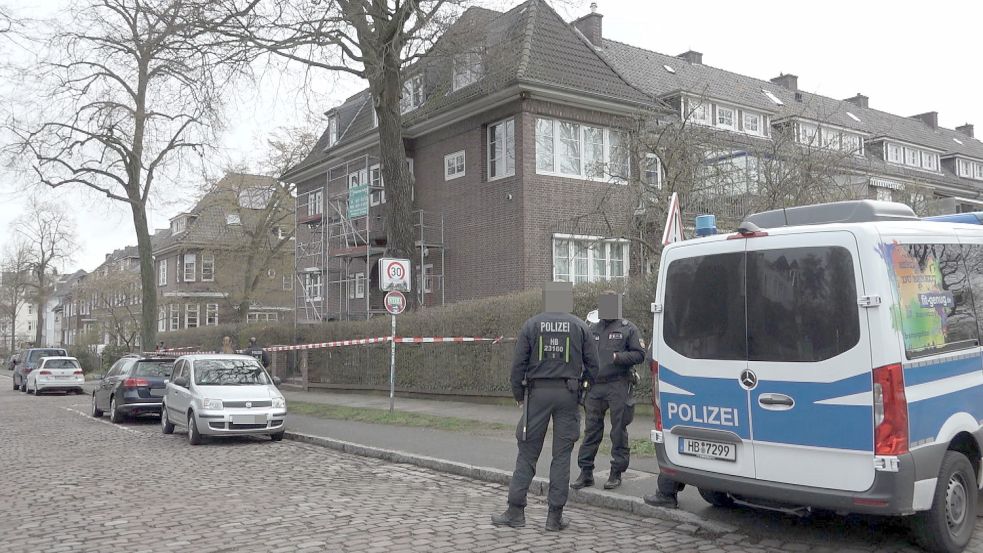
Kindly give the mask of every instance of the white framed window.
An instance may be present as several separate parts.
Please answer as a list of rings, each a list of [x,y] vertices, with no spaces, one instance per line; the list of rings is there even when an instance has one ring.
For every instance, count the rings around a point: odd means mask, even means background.
[[[183,271],[183,282],[195,282],[197,270],[196,263],[196,254],[189,254],[185,253],[183,257],[184,262]]]
[[[201,280],[204,282],[212,282],[215,278],[215,260],[214,255],[210,254],[202,254]]]
[[[887,157],[887,161],[891,163],[903,163],[904,159],[904,151],[903,147],[897,144],[891,143],[887,143],[886,148]]]
[[[513,117],[488,125],[488,181],[515,175],[515,122]]]
[[[864,144],[861,136],[854,134],[844,132],[841,137],[841,149],[846,152],[861,156],[864,154]]]
[[[284,275],[281,277],[282,283],[281,281],[282,290],[287,291],[293,290],[293,275]]]
[[[974,164],[974,178],[979,180],[983,180],[983,163],[978,162]]]
[[[370,167],[369,171],[370,187],[370,206],[378,206],[386,203],[386,199],[383,180],[380,165],[377,164]]]
[[[726,106],[716,105],[716,114],[715,123],[718,128],[730,130],[737,130],[737,122],[736,109]]]
[[[922,152],[922,168],[927,170],[934,171],[938,171],[939,165],[939,155],[934,153],[926,152]]]
[[[840,136],[841,138],[841,133],[838,129],[822,128],[821,133],[822,140],[821,141],[822,147],[830,149],[839,150],[841,147]]]
[[[248,312],[247,315],[247,322],[253,323],[258,322],[276,322],[278,319],[278,314],[274,312]]]
[[[819,129],[817,125],[801,122],[798,124],[799,134],[799,142],[808,145],[817,145],[819,134]]]
[[[417,74],[408,78],[404,83],[400,100],[400,105],[401,113],[406,113],[416,109],[423,105],[424,101],[424,78],[422,74]]]
[[[167,282],[167,259],[163,259],[159,261],[158,270],[158,286],[166,286]]]
[[[601,237],[555,234],[553,238],[553,280],[576,283],[606,281],[624,281],[628,273],[628,262],[629,244],[627,240],[617,239],[606,239]]]
[[[181,318],[180,305],[176,304],[172,304],[169,306],[170,320],[170,330],[173,331],[179,330],[181,326]]]
[[[205,326],[214,326],[218,325],[218,304],[207,304],[206,307]]]
[[[746,133],[760,136],[764,135],[763,116],[757,113],[744,111],[742,113],[743,131]]]
[[[338,138],[338,119],[337,115],[331,115],[328,119],[328,138],[327,147],[331,147],[337,142]]]
[[[879,187],[874,187],[875,191],[875,196],[877,200],[882,201],[893,201],[893,195],[891,190],[887,188]]]
[[[305,273],[304,282],[305,295],[308,301],[320,301],[322,297],[323,287],[322,281],[320,273]]]
[[[364,273],[360,272],[354,274],[353,284],[352,285],[349,296],[353,299],[364,299],[365,295],[365,277]]]
[[[308,193],[308,215],[312,216],[322,214],[323,212],[323,190],[319,189]]]
[[[536,165],[538,174],[573,177],[594,180],[601,180],[607,177],[623,183],[629,175],[629,156],[627,134],[622,131],[549,118],[537,117],[535,126],[536,132]]]
[[[197,328],[199,324],[200,307],[199,304],[185,304],[185,328]]]
[[[661,190],[662,186],[662,174],[661,161],[657,155],[653,153],[646,153],[643,168],[643,183],[653,189],[657,189]]]
[[[167,331],[167,313],[165,307],[161,306],[158,311],[158,331],[163,332]]]
[[[178,234],[182,232],[186,229],[187,218],[184,215],[173,220],[171,224],[171,230],[172,234]]]
[[[444,156],[444,169],[445,181],[454,179],[465,176],[465,151],[463,150]]]
[[[711,118],[710,114],[712,105],[708,102],[695,99],[687,99],[686,103],[687,105],[688,120],[694,123],[702,125],[711,125]]]
[[[481,79],[483,73],[481,55],[476,52],[469,52],[456,55],[453,60],[453,71],[452,86],[455,91],[474,83]]]
[[[905,147],[905,165],[916,167],[921,167],[921,154],[920,150],[913,148],[909,147]]]

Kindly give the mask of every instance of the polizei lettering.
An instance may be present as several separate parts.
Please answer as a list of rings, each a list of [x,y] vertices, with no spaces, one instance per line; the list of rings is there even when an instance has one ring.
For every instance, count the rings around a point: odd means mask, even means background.
[[[540,323],[540,333],[570,333],[570,323],[567,321],[544,321]]]
[[[702,423],[704,424],[735,427],[739,426],[739,414],[738,409],[734,408],[711,406],[699,406],[687,404],[677,404],[673,402],[668,402],[668,417],[670,420],[675,417],[684,422]]]

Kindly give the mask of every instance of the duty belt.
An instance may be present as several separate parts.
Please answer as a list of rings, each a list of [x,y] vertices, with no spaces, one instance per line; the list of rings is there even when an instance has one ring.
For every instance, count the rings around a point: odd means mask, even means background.
[[[621,381],[628,379],[628,374],[623,374],[625,375],[620,375],[612,377],[599,378],[595,379],[594,384],[603,384]]]
[[[537,379],[529,379],[529,388],[565,388],[568,381],[575,381],[578,379],[572,378],[539,378]]]

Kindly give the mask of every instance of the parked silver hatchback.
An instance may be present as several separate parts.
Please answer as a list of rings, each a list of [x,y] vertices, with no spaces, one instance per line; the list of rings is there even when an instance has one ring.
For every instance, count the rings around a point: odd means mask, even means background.
[[[284,396],[276,389],[280,379],[272,378],[254,357],[243,355],[201,354],[180,357],[175,363],[171,378],[167,381],[161,416],[161,427],[164,434],[172,434],[176,425],[188,428],[188,440],[191,445],[200,444],[203,436],[238,435],[249,434],[268,435],[276,442],[284,437],[286,408]]]

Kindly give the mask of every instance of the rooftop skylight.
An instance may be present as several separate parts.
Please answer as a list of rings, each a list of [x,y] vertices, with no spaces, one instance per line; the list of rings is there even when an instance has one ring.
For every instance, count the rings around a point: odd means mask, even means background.
[[[846,113],[850,118],[859,123],[860,122],[862,122],[860,118],[851,112],[847,111]]]
[[[770,91],[765,89],[761,89],[762,93],[770,100],[777,105],[783,105],[783,101]]]
[[[675,73],[675,69],[672,67],[668,65],[665,65],[663,66],[666,71],[670,73]]]
[[[953,137],[953,141],[961,145],[964,144],[960,139]]]

